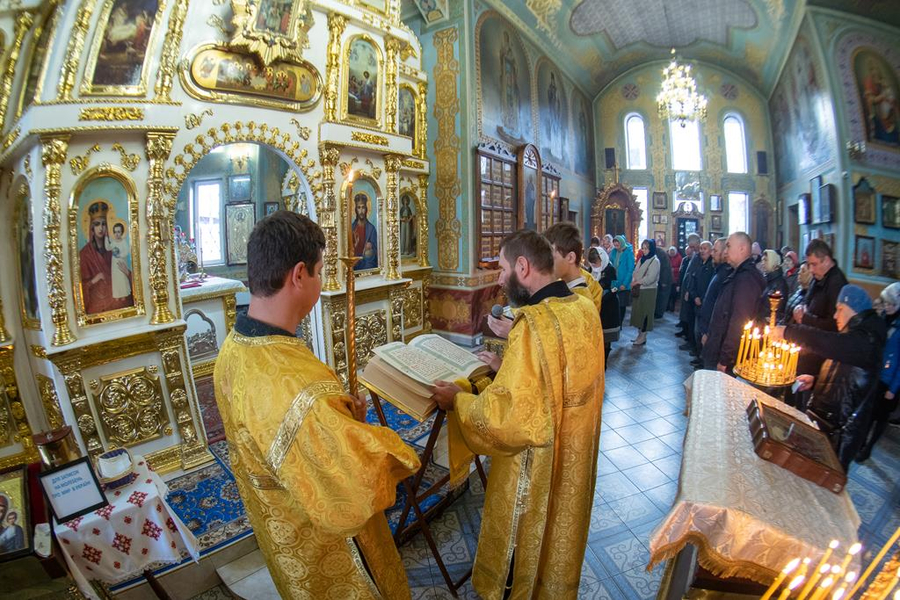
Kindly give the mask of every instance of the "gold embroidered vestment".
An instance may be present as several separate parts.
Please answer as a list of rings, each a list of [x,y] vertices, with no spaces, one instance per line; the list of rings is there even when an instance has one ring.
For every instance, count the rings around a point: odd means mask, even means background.
[[[282,336],[248,337],[232,331],[222,346],[215,369],[215,391],[229,446],[229,455],[242,500],[281,598],[326,599],[410,599],[407,579],[383,511],[394,503],[397,482],[417,471],[420,463],[415,453],[391,429],[359,423],[352,416],[352,399],[346,394],[334,372],[315,357],[299,339]]]
[[[491,456],[491,466],[473,575],[473,587],[486,600],[501,599],[514,552],[512,598],[576,599],[594,496],[604,380],[601,326],[597,309],[587,298],[575,294],[562,298],[548,298],[536,305],[521,307],[510,332],[508,346],[497,378],[477,395],[458,392],[450,419],[449,441],[452,476],[455,482],[467,472],[471,453]]]

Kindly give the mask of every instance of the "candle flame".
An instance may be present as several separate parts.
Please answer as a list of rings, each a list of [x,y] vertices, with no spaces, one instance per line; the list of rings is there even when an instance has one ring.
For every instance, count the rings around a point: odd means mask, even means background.
[[[848,572],[844,579],[846,583],[850,583],[854,581],[856,578],[857,574],[855,571],[851,571],[849,572]]]
[[[826,589],[830,587],[833,583],[833,578],[830,576],[825,579],[824,579],[820,585],[820,588]]]
[[[836,575],[840,573],[842,569],[841,568],[839,565],[834,565],[831,569],[832,574],[834,574]]]
[[[789,562],[784,568],[782,572],[786,574],[789,574],[795,570],[802,560],[798,557]]]
[[[893,600],[900,600],[900,590],[898,590],[894,593]]]
[[[352,183],[355,179],[356,175],[355,171],[351,169],[348,174],[347,180]]]
[[[856,555],[861,550],[862,546],[858,541],[857,543],[853,544],[847,552],[851,555]]]
[[[819,569],[819,573],[822,575],[830,571],[831,567],[828,563],[824,563]]]
[[[754,322],[750,321],[744,326],[744,329],[748,331],[752,328],[753,323]]]
[[[792,580],[788,587],[790,590],[794,590],[800,586],[803,582],[805,580],[805,576],[799,575]]]
[[[835,539],[834,539],[830,541],[829,546],[832,550],[836,549],[840,544],[839,540]]]
[[[843,588],[840,588],[836,591],[835,592],[832,597],[832,600],[840,600],[844,595],[846,591],[846,588],[842,587]]]

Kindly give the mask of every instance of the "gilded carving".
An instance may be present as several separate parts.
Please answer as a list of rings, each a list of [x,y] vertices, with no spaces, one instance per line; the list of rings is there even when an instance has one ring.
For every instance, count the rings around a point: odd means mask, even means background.
[[[192,113],[184,116],[185,125],[186,129],[191,130],[196,128],[200,126],[204,117],[213,115],[212,109],[206,109],[201,112],[197,114]]]
[[[32,25],[34,20],[34,14],[28,11],[22,11],[17,14],[14,29],[14,37],[6,61],[5,69],[0,80],[0,123],[3,123],[6,115],[12,90],[16,67],[19,63],[19,56],[25,36]],[[4,149],[9,148],[4,140]]]
[[[428,254],[429,250],[428,199],[428,193],[429,180],[428,175],[420,174],[418,178],[421,191],[419,197],[419,210],[420,216],[417,220],[418,226],[418,240],[422,240],[417,246],[419,266],[424,267],[430,267],[429,256]]]
[[[32,432],[27,419],[23,404],[19,396],[17,382],[13,364],[13,345],[0,346],[0,394],[0,446],[5,446],[4,439],[9,440],[12,433],[12,443],[19,443],[22,447],[22,452],[0,459],[0,469],[36,461],[39,458],[31,436]]]
[[[21,127],[16,127],[7,133],[3,140],[3,149],[4,151],[10,148],[15,142],[19,137],[21,133]]]
[[[45,414],[50,428],[55,429],[65,425],[65,421],[54,382],[52,379],[42,374],[37,374],[36,377]]]
[[[57,100],[71,100],[79,64],[79,59],[83,52],[84,44],[86,36],[97,0],[82,0],[76,15],[75,21],[69,33],[69,40],[66,50],[57,88]]]
[[[53,361],[63,375],[66,384],[67,394],[73,409],[75,422],[81,434],[81,438],[90,455],[94,456],[103,451],[103,446],[98,433],[96,424],[91,411],[80,370],[82,366],[82,354],[85,350],[81,349],[55,356]]]
[[[261,29],[257,28],[257,11],[267,5],[250,0],[231,0],[233,14],[232,23],[234,27],[234,34],[229,44],[232,48],[245,49],[258,55],[266,67],[275,61],[290,60],[302,60],[302,50],[309,47],[308,31],[313,22],[307,0],[293,0],[288,7],[287,31],[276,33],[267,28]]]
[[[409,330],[418,327],[422,325],[422,290],[419,288],[410,288],[404,291],[403,304],[403,312],[405,329]]]
[[[30,346],[30,350],[33,356],[40,359],[47,359],[47,353],[46,349],[42,346],[34,344]]]
[[[25,156],[23,163],[23,168],[26,176],[30,183],[33,178],[33,174],[31,164],[31,155],[29,154]]]
[[[388,241],[388,268],[386,279],[391,280],[400,279],[399,266],[399,208],[398,185],[398,174],[401,167],[402,157],[398,155],[389,154],[384,157],[387,179],[387,207]]]
[[[296,118],[291,118],[289,122],[295,126],[299,137],[304,140],[308,140],[311,134],[311,130],[309,127],[301,125],[301,124]]]
[[[174,445],[163,449],[146,454],[145,458],[153,470],[158,474],[162,475],[176,470],[181,467],[181,457],[183,451],[181,445]],[[171,435],[172,431],[170,426],[164,430],[164,435]]]
[[[402,334],[404,326],[405,291],[406,285],[393,288],[390,291],[391,327],[391,341],[403,341]]]
[[[317,213],[326,238],[326,247],[323,259],[325,280],[323,286],[324,291],[335,291],[340,289],[340,284],[337,279],[338,270],[337,245],[337,233],[335,213],[336,207],[335,192],[334,169],[339,159],[341,150],[340,146],[325,144],[320,144],[319,149],[320,162],[323,169],[323,199]]]
[[[338,99],[341,68],[341,40],[347,24],[347,17],[336,13],[330,13],[328,17],[329,39],[327,54],[326,71],[327,84],[325,92],[324,111],[324,120],[329,121],[336,121],[338,113]]]
[[[234,294],[230,294],[223,297],[223,301],[225,312],[226,333],[231,331],[233,329],[236,318],[236,297]]]
[[[160,437],[163,427],[169,422],[163,404],[162,390],[159,377],[150,373],[146,366],[100,377],[99,388],[94,401],[96,410],[100,417],[104,435],[109,446],[127,446],[137,444]]]
[[[346,389],[348,386],[348,379],[346,347],[345,341],[346,309],[343,302],[336,300],[333,297],[323,302],[326,312],[326,322],[329,315],[330,316],[331,328],[331,337],[332,355],[335,372],[341,380]]]
[[[385,126],[387,131],[393,133],[397,133],[398,91],[397,81],[398,71],[398,58],[400,50],[400,41],[396,38],[388,36],[385,40],[386,53],[385,70]]]
[[[140,156],[134,153],[129,154],[120,143],[117,142],[113,144],[112,149],[120,154],[120,160],[122,167],[131,172],[135,171],[140,161]]]
[[[357,365],[359,369],[364,369],[375,348],[387,343],[387,310],[381,309],[366,314],[357,316],[355,325],[357,340],[356,346],[357,356]]]
[[[183,29],[188,7],[188,0],[176,0],[170,16],[163,45],[163,49],[157,74],[157,79],[154,92],[157,100],[168,101],[174,81],[180,46],[183,33]]]
[[[432,277],[429,273],[422,281],[422,296],[423,316],[422,314],[423,322],[423,332],[432,332],[432,325],[430,319],[430,302],[429,297]]]
[[[382,171],[379,167],[374,164],[371,159],[367,158],[365,160],[366,165],[369,166],[371,174],[376,180],[380,179]]]
[[[0,299],[0,343],[5,343],[11,340],[10,334],[8,332],[5,327],[5,319],[3,311],[2,299]]]
[[[370,133],[358,131],[351,131],[351,140],[373,145],[388,147],[389,141],[387,137]]]
[[[461,152],[459,137],[456,133],[456,119],[459,112],[459,101],[457,85],[459,73],[459,62],[454,55],[454,44],[458,38],[458,28],[452,27],[437,32],[434,36],[434,44],[438,55],[434,69],[435,95],[434,115],[438,125],[438,132],[434,146],[436,162],[436,173],[435,194],[438,200],[439,214],[435,225],[438,244],[438,267],[443,270],[453,270],[459,268],[459,241],[461,234],[461,224],[457,216],[456,204],[461,192],[461,185],[458,173],[458,158]]]
[[[228,28],[226,22],[218,15],[213,14],[208,17],[206,21],[206,24],[216,29],[220,32],[226,36],[230,36],[232,34],[232,30]]]
[[[358,157],[353,157],[349,162],[345,161],[338,164],[342,176],[345,180],[349,177],[350,173],[353,169],[353,165],[358,162]]]
[[[62,246],[60,236],[61,222],[60,189],[61,169],[66,157],[69,135],[42,136],[42,163],[46,172],[44,191],[46,202],[43,213],[43,221],[45,240],[44,254],[46,261],[49,302],[54,330],[51,342],[53,346],[65,345],[75,341],[68,324],[67,295],[64,287]]]
[[[427,94],[428,84],[425,82],[418,82],[418,89],[416,115],[416,136],[414,152],[420,158],[425,159],[427,154]]]
[[[99,144],[95,144],[86,151],[84,155],[77,155],[70,159],[69,164],[73,175],[80,175],[88,166],[91,153],[99,152],[100,148]]]
[[[90,107],[81,109],[79,113],[79,121],[104,121],[108,122],[125,121],[142,121],[145,116],[144,109],[140,107],[116,106],[104,106],[102,107]]]
[[[148,242],[148,258],[153,309],[151,324],[169,323],[176,319],[169,309],[169,298],[167,270],[167,236],[163,233],[169,230],[171,218],[163,199],[163,175],[164,164],[170,153],[175,134],[167,132],[148,132],[146,136],[146,153],[149,164],[147,215],[149,229]]]
[[[417,160],[409,159],[404,159],[402,162],[402,166],[406,168],[419,170],[425,168],[425,163]]]

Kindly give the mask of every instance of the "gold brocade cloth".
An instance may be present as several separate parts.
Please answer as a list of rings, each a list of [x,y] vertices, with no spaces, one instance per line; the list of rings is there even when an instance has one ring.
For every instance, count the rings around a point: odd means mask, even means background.
[[[752,387],[717,371],[697,371],[686,383],[690,416],[685,437],[679,488],[673,507],[650,538],[650,569],[658,562],[672,558],[688,543],[697,546],[699,564],[719,577],[743,577],[767,585],[792,558],[810,556],[816,564],[832,539],[837,539],[844,551],[856,542],[860,519],[846,490],[837,495],[755,455],[745,409],[753,398],[809,423],[802,413]]]
[[[475,591],[486,600],[502,599],[510,566],[514,562],[511,599],[576,599],[594,499],[604,377],[601,327],[597,310],[587,298],[574,294],[566,297],[546,299],[538,304],[521,308],[511,329],[503,363],[493,382],[475,394],[457,393],[454,410],[449,412],[448,435],[452,481],[467,474],[472,452],[492,457],[472,581]]]
[[[397,482],[415,473],[419,467],[418,456],[390,429],[357,422],[351,414],[352,399],[346,394],[334,372],[315,357],[298,338],[284,336],[246,337],[232,330],[220,350],[215,371],[215,393],[228,440],[229,454],[237,485],[259,545],[280,596],[286,599],[364,599],[409,600],[410,594],[406,576],[383,511],[395,502]]]

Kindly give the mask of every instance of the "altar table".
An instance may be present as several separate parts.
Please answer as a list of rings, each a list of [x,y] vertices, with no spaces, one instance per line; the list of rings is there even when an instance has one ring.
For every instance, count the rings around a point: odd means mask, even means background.
[[[108,506],[63,523],[54,523],[54,529],[73,577],[83,593],[90,598],[99,598],[94,586],[108,586],[138,578],[144,573],[165,565],[180,562],[187,556],[199,561],[199,544],[195,537],[164,501],[168,488],[155,472],[151,471],[143,458],[135,455],[135,480],[128,485],[105,492]]]
[[[748,385],[718,371],[698,371],[685,383],[690,414],[685,438],[678,492],[672,508],[650,538],[650,566],[675,557],[688,543],[696,546],[698,564],[716,576],[744,578],[768,585],[789,560],[799,556],[810,556],[815,565],[833,538],[842,544],[835,554],[841,557],[856,540],[860,519],[846,490],[836,494],[758,457],[754,451],[745,410],[753,398],[809,423],[805,415]]]

